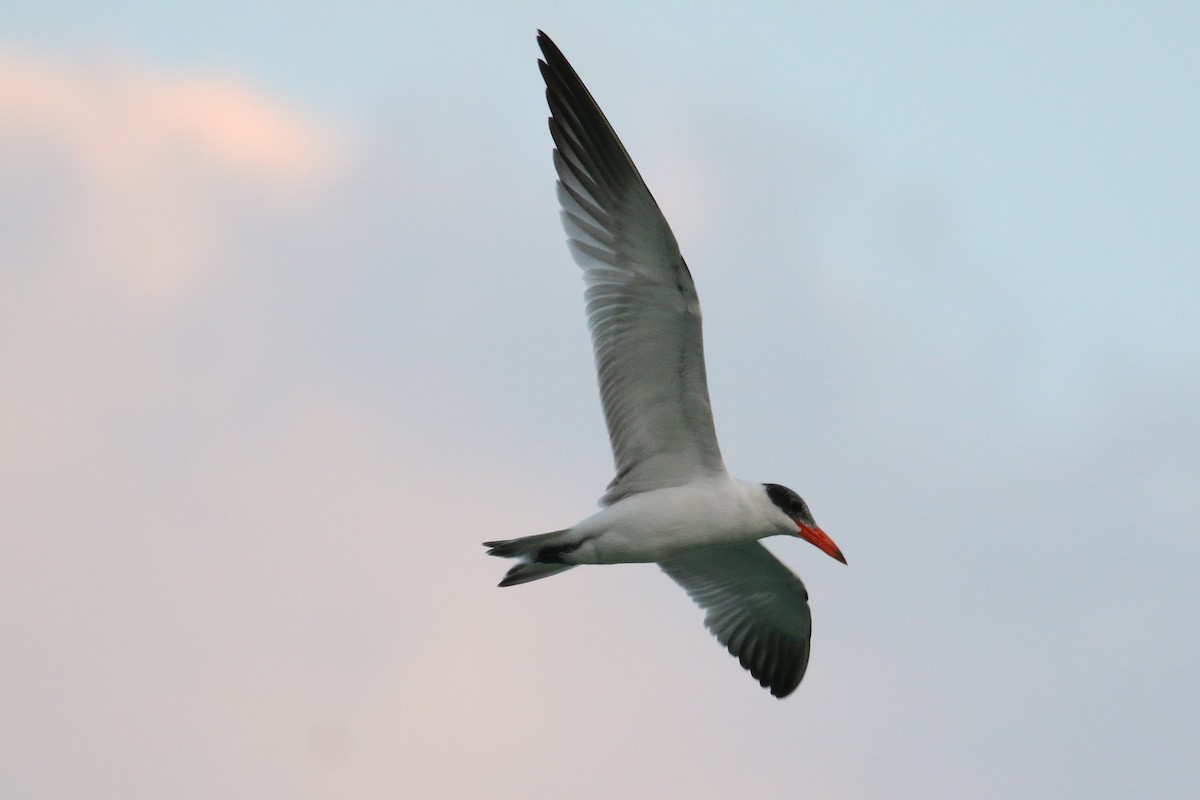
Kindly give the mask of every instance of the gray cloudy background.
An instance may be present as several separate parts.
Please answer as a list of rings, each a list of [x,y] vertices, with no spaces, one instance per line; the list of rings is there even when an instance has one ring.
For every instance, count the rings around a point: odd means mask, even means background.
[[[730,798],[1187,798],[1200,787],[1200,540],[1195,529],[1200,473],[1200,16],[1194,3],[1011,3],[988,10],[951,3],[762,4],[725,11],[679,3],[566,4],[158,3],[61,1],[0,6],[0,797],[18,798]],[[495,589],[505,565],[483,557],[479,541],[560,528],[589,513],[611,474],[577,275],[558,224],[534,30],[554,36],[604,106],[674,226],[704,301],[711,392],[727,462],[736,475],[798,488],[850,559],[846,568],[797,541],[771,545],[807,581],[815,616],[814,655],[804,685],[784,703],[761,691],[702,629],[700,611],[652,566],[584,570],[516,590]]]

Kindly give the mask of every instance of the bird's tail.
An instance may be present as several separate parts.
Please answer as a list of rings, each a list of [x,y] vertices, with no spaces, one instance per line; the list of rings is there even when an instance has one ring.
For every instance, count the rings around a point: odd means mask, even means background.
[[[570,528],[558,531],[507,540],[494,541],[482,543],[489,548],[487,554],[492,556],[521,559],[507,573],[499,585],[503,587],[525,583],[547,577],[569,569],[576,565],[563,562],[562,556],[576,548],[577,544],[566,541]]]

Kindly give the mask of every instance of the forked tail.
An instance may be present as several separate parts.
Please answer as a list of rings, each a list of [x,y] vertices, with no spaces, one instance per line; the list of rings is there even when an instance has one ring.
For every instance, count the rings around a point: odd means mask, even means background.
[[[508,540],[493,541],[482,543],[489,548],[487,554],[492,556],[521,559],[506,574],[499,586],[512,586],[547,577],[569,569],[576,565],[563,562],[562,557],[577,548],[578,544],[565,541],[570,528],[558,531]]]

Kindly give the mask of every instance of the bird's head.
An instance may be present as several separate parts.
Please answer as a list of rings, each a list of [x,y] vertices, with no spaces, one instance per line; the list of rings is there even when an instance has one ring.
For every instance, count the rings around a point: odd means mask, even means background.
[[[786,487],[776,484],[762,484],[769,499],[796,528],[791,533],[809,542],[828,555],[845,564],[846,560],[838,547],[829,536],[822,531],[815,522],[807,505],[801,497]]]

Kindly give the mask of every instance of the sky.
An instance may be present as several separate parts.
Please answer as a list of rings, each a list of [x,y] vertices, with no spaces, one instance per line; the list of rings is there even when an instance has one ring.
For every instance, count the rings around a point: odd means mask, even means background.
[[[385,3],[55,2],[0,5],[0,740],[0,796],[30,798],[882,798],[1192,798],[1200,784],[1200,545],[1195,519],[1200,463],[1200,12],[1194,3],[758,3],[725,8],[679,3]],[[576,272],[558,222],[535,31],[554,37],[606,111],[671,222],[701,294],[715,423],[732,473],[796,488],[849,558],[845,567],[797,540],[769,544],[807,583],[815,622],[811,665],[797,693],[781,702],[764,692],[704,631],[700,609],[651,565],[579,569],[536,584],[498,590],[506,564],[485,557],[479,542],[563,528],[591,513],[612,472]]]

